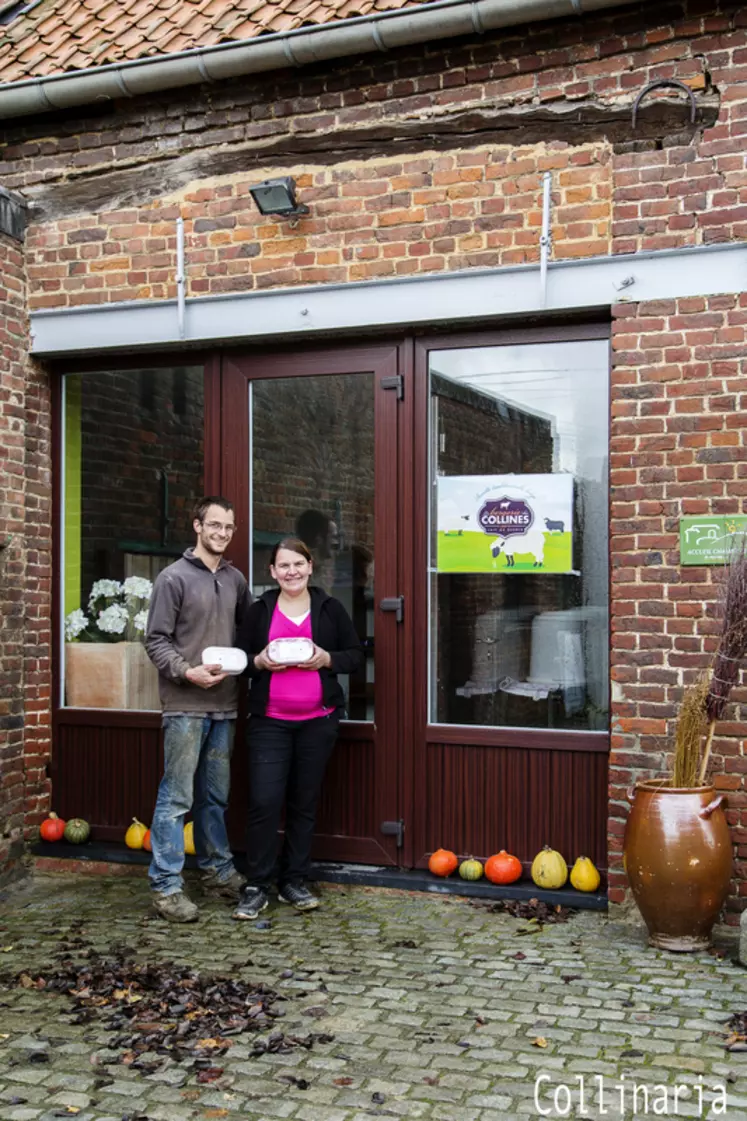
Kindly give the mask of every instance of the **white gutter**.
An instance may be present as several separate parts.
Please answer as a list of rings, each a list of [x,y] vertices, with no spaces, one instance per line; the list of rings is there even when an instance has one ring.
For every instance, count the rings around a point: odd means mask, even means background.
[[[257,37],[252,39],[44,77],[23,80],[0,86],[0,119],[9,119],[49,111],[154,93],[163,90],[369,53],[386,51],[409,45],[476,34],[532,22],[570,17],[639,2],[635,0],[436,0],[423,6],[343,20],[335,23]]]

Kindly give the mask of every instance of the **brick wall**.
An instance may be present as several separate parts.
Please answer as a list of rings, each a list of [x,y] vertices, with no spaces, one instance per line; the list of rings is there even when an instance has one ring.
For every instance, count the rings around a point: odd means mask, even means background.
[[[49,528],[49,410],[40,372],[30,369],[25,357],[27,346],[26,295],[22,246],[9,236],[0,233],[0,448],[3,466],[0,478],[0,611],[3,636],[0,661],[0,885],[22,873],[23,830],[25,813],[33,814],[49,789],[45,771],[49,748]]]
[[[28,238],[29,303],[35,308],[174,296],[175,219],[185,218],[189,293],[195,295],[513,263],[537,258],[542,171],[553,170],[555,257],[652,250],[746,238],[747,6],[712,0],[666,1],[611,12],[510,33],[209,87],[105,107],[81,120],[34,120],[11,127],[0,165],[0,180],[25,191],[37,207]],[[713,641],[714,573],[708,569],[679,569],[676,524],[681,514],[742,510],[746,481],[740,391],[745,308],[737,296],[613,308],[612,509],[614,724],[611,781],[611,899],[622,900],[624,885],[619,856],[625,812],[624,789],[638,774],[661,770],[678,697]],[[744,861],[744,762],[739,706],[720,730],[714,767],[718,784],[729,789],[734,836]],[[312,213],[295,227],[260,218],[248,198],[248,185],[274,173],[293,174]],[[700,96],[699,127],[689,129],[686,105],[646,100],[635,135],[631,129],[631,102],[647,82],[664,76],[682,79]],[[30,382],[27,403],[40,396],[35,428],[41,465],[47,418],[42,386]],[[45,551],[32,547],[42,574],[38,626],[43,631],[48,591]],[[740,882],[729,904],[735,914],[747,889],[747,866],[739,865]],[[39,517],[49,494],[47,480],[33,496]]]
[[[611,900],[621,902],[626,882],[621,866],[622,837],[627,810],[626,791],[636,779],[663,772],[681,690],[701,672],[716,644],[720,570],[706,567],[679,567],[679,516],[727,514],[743,510],[747,487],[747,447],[745,443],[747,298],[740,294],[616,306],[613,330],[613,397],[611,443],[612,674],[615,691],[610,786]],[[725,721],[719,724],[712,769],[715,787],[728,793],[728,816],[737,850],[737,884],[729,905],[731,913],[742,909],[747,892],[747,794],[745,790],[744,721],[747,716],[747,687],[734,688]]]

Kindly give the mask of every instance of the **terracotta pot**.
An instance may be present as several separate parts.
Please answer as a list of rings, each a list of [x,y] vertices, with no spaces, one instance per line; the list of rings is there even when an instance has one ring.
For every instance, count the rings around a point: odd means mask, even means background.
[[[667,950],[689,952],[708,948],[712,929],[727,895],[732,872],[732,845],[728,826],[722,807],[725,795],[716,795],[713,786],[693,788],[670,788],[664,780],[638,783],[629,797],[633,804],[625,830],[624,847],[625,868],[636,902],[648,928],[650,945]]]

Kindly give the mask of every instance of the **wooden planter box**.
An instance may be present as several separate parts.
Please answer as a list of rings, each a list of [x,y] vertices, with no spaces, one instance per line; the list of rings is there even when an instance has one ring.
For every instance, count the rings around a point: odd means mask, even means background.
[[[126,642],[112,643],[66,643],[65,688],[67,706],[84,708],[134,710],[160,710],[157,673],[141,642]]]

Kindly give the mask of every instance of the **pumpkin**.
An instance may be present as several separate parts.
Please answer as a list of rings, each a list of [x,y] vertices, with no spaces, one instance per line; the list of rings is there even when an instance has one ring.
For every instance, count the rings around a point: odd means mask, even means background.
[[[485,865],[485,875],[492,882],[496,884],[511,884],[520,878],[523,870],[520,860],[512,854],[508,854],[504,849],[490,857]]]
[[[568,876],[567,864],[561,854],[546,845],[541,852],[534,858],[531,869],[532,879],[537,886],[548,889],[558,889],[566,883]]]
[[[459,862],[457,857],[453,852],[440,848],[433,852],[429,860],[428,865],[429,871],[437,876],[446,877],[450,875],[457,869]]]
[[[141,849],[143,845],[143,838],[148,828],[136,818],[133,818],[132,823],[127,830],[125,836],[125,842],[127,846],[132,849]]]
[[[90,833],[90,825],[82,819],[76,818],[72,818],[66,824],[64,830],[64,839],[70,843],[77,844],[83,844],[89,839]]]
[[[43,821],[40,827],[40,835],[43,840],[47,842],[53,842],[60,841],[64,835],[65,827],[65,821],[59,818],[56,813],[50,812],[48,818]]]
[[[152,852],[151,841],[151,830],[147,829],[143,836],[142,844],[142,848],[148,852]]]
[[[596,891],[600,884],[601,880],[600,874],[591,860],[584,856],[579,856],[575,862],[570,874],[570,882],[575,889],[584,892],[592,892]]]
[[[184,827],[184,853],[190,855],[196,855],[196,851],[194,839],[194,822],[189,822]]]
[[[480,879],[483,874],[483,866],[480,861],[471,857],[462,862],[459,866],[459,876],[466,881],[475,881]]]

